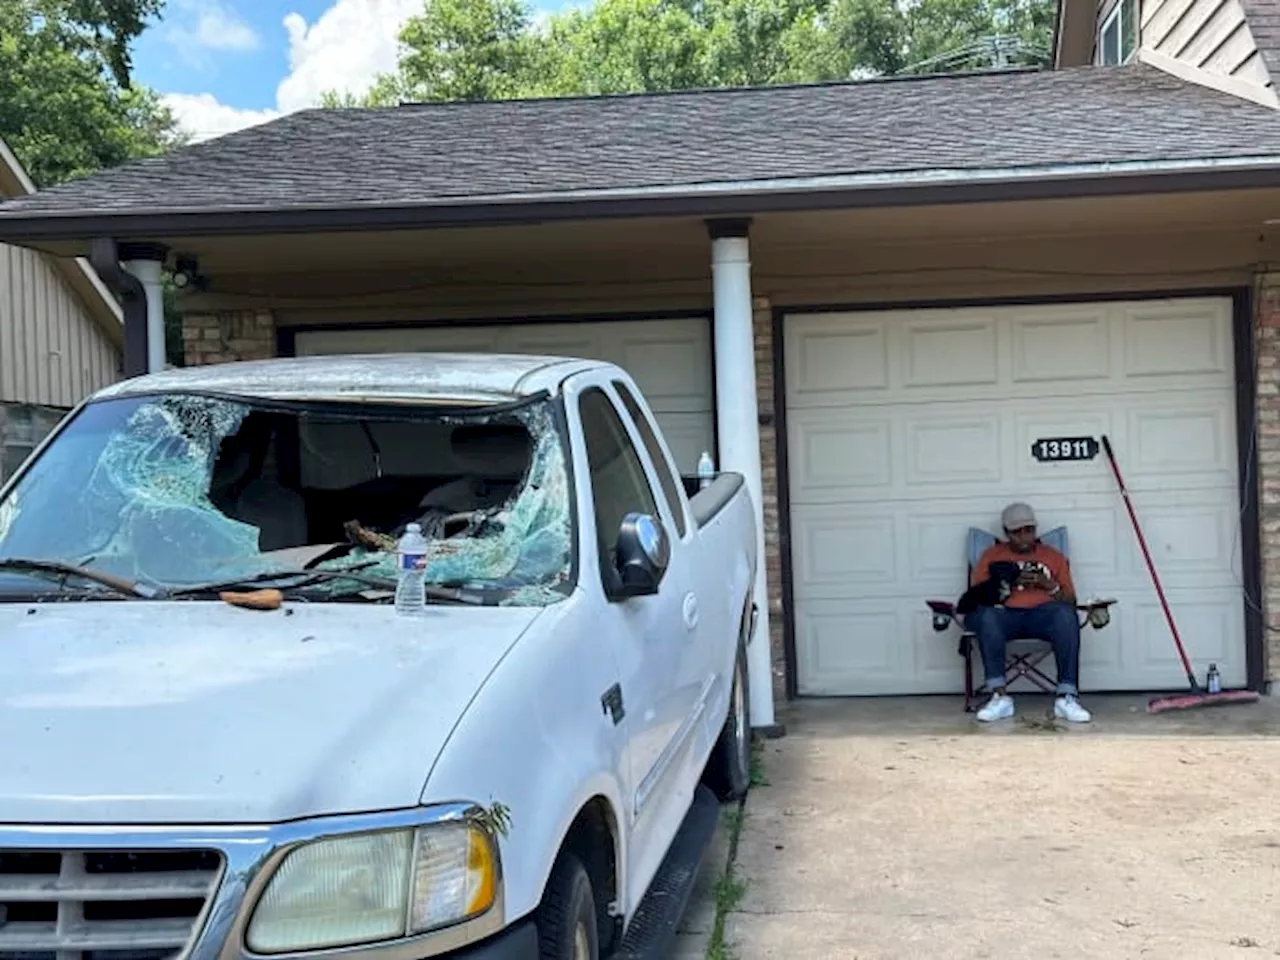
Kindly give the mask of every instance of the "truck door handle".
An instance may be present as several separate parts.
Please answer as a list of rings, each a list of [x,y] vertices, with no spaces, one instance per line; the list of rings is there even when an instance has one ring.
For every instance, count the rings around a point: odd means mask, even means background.
[[[689,630],[694,630],[698,622],[698,605],[696,596],[692,593],[687,593],[683,602],[683,620],[685,627]]]
[[[620,684],[615,683],[601,697],[603,712],[612,715],[612,719],[615,726],[619,724],[625,716],[625,711]]]

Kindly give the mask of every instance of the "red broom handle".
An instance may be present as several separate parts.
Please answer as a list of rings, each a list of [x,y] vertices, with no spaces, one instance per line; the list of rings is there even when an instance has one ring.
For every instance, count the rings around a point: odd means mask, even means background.
[[[1175,642],[1190,685],[1194,690],[1198,687],[1193,670],[1184,648],[1150,553],[1117,462],[1107,436],[1103,434],[1102,443],[1121,493],[1147,566]]]

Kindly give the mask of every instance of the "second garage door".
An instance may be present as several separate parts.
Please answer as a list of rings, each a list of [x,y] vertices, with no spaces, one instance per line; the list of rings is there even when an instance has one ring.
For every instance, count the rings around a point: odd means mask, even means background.
[[[295,352],[300,356],[317,354],[437,351],[532,354],[544,354],[602,360],[618,364],[636,380],[658,419],[681,472],[693,476],[702,450],[714,452],[714,402],[710,320],[706,317],[591,322],[496,324],[441,327],[357,328],[299,331],[295,336]]]
[[[954,633],[934,634],[924,599],[955,599],[964,588],[966,529],[973,525],[997,532],[1000,507],[1017,498],[1034,504],[1045,528],[1067,524],[1079,594],[1119,598],[1109,628],[1085,632],[1081,684],[1085,691],[1175,687],[1185,683],[1175,649],[1106,460],[1043,463],[1031,456],[1036,439],[1108,435],[1115,448],[1185,642],[1202,679],[1209,662],[1216,662],[1227,684],[1244,684],[1246,674],[1230,300],[1206,298],[1058,305],[791,315],[784,322],[788,470],[798,689],[812,695],[952,692],[963,683]]]

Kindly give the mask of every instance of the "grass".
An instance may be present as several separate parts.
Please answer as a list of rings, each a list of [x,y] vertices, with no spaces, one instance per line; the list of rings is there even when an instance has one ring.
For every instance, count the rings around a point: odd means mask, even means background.
[[[734,910],[746,892],[746,882],[734,876],[731,863],[728,870],[718,880],[715,888],[716,914],[715,922],[706,955],[707,960],[732,960],[732,955],[724,940],[724,926],[728,913]]]
[[[750,781],[751,787],[768,786],[769,782],[765,776],[764,767],[764,748],[763,741],[759,738],[753,738],[751,750],[750,769]]]
[[[715,916],[706,954],[706,960],[733,960],[733,955],[724,939],[724,929],[728,914],[737,908],[747,890],[747,882],[735,875],[735,867],[738,843],[746,818],[745,800],[724,813],[724,826],[729,839],[727,861],[723,872],[716,882],[714,890],[715,902]],[[753,738],[750,768],[750,787],[767,786],[769,782],[765,774],[762,741]]]

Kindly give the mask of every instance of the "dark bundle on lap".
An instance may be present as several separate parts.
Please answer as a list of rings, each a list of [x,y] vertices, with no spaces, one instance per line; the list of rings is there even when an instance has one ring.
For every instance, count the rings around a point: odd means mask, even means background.
[[[1020,574],[1019,564],[1007,561],[999,561],[991,564],[989,575],[987,579],[971,587],[961,596],[956,609],[959,614],[965,615],[980,607],[987,606],[995,606],[1003,603],[1012,591],[1012,584],[1017,581]]]

